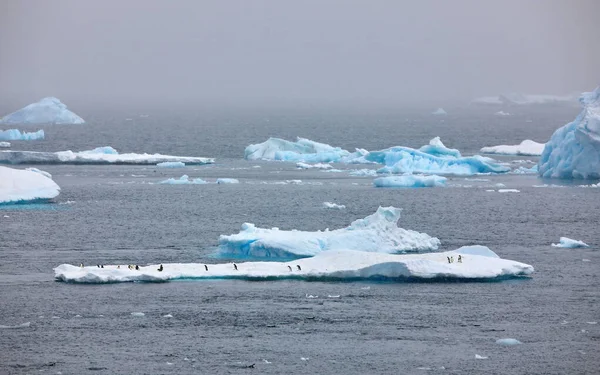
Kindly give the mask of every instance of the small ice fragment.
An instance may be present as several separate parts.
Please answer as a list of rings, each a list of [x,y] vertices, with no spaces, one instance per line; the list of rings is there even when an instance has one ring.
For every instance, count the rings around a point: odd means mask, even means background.
[[[0,325],[0,329],[11,329],[26,328],[30,327],[31,323],[32,322],[28,322],[13,326],[5,325]]]
[[[263,362],[267,364],[270,364],[273,363],[265,359],[263,359]]]
[[[132,312],[131,315],[137,317],[142,317],[146,315],[142,312]]]
[[[239,182],[239,180],[232,178],[218,178],[216,181],[217,184],[238,184]]]
[[[171,314],[167,314],[162,316],[165,318],[171,318],[174,316]]]
[[[551,246],[555,247],[566,248],[576,248],[589,247],[589,245],[588,245],[582,241],[572,239],[565,237],[560,237],[559,243],[555,244],[556,243],[552,243]]]
[[[312,299],[314,298],[318,298],[318,295],[312,295],[306,294],[306,296],[305,294],[306,298]]]
[[[475,354],[475,358],[478,359],[488,359],[488,357],[479,355],[477,354]]]
[[[73,316],[76,318],[81,318],[81,315],[78,314],[78,315]]]
[[[307,361],[311,358],[309,357],[301,357],[301,360],[303,361]]]
[[[498,183],[494,185],[496,186],[495,187],[499,188],[503,188],[507,186],[502,183]]]
[[[512,338],[505,338],[501,339],[499,339],[496,341],[496,345],[497,344],[505,346],[510,346],[522,344],[519,340]]]
[[[166,362],[166,364],[170,366],[174,364],[170,362]]]
[[[501,193],[519,193],[520,191],[521,190],[513,189],[499,189],[498,192]]]
[[[324,202],[323,205],[324,208],[337,209],[342,209],[347,208],[345,207],[347,206],[338,204],[331,202]]]
[[[369,290],[372,288],[369,286],[365,286],[367,287],[362,287],[359,289],[364,290]]]
[[[561,322],[561,325],[565,325],[569,323],[568,321],[564,320]]]
[[[340,298],[340,295],[328,295],[328,298]]]
[[[598,323],[595,321],[590,321],[585,323],[589,324],[594,325]]]
[[[590,262],[590,260],[588,259],[582,259],[583,262]]]

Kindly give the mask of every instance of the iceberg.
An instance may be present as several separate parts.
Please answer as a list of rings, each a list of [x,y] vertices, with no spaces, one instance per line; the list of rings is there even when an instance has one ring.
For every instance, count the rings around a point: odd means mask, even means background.
[[[436,253],[400,255],[347,250],[340,250],[323,252],[313,257],[295,260],[290,262],[252,262],[238,263],[235,270],[232,263],[208,264],[208,271],[203,263],[181,263],[163,264],[163,271],[158,271],[159,265],[144,266],[137,270],[130,270],[124,265],[107,265],[103,268],[93,267],[80,267],[63,263],[54,269],[56,280],[73,283],[89,283],[94,284],[128,282],[163,282],[182,279],[238,279],[263,281],[285,279],[291,279],[311,281],[348,281],[361,280],[416,281],[423,280],[445,282],[451,280],[478,281],[491,281],[527,277],[535,271],[532,266],[515,261],[500,258],[490,250],[481,246],[472,246],[446,252]],[[447,256],[457,257],[460,253],[463,259],[462,263],[447,263]]]
[[[324,208],[337,209],[342,209],[347,208],[345,207],[347,206],[338,204],[331,202],[324,202],[323,205]]]
[[[321,163],[311,164],[300,162],[299,162],[295,165],[300,169],[321,169],[323,170],[330,169],[333,167],[329,164],[327,164]]]
[[[579,179],[600,179],[600,86],[592,92],[583,93],[579,101],[583,107],[582,111],[573,122],[567,124],[555,131],[551,138],[546,144],[538,164],[539,175],[546,178]]]
[[[496,342],[496,344],[506,346],[512,346],[522,344],[519,340],[512,338],[505,338],[503,339],[498,339]]]
[[[459,150],[447,148],[441,141],[440,137],[436,137],[431,139],[428,145],[423,146],[418,150],[431,155],[443,157],[450,156],[448,157],[460,158],[461,154]]]
[[[513,106],[534,105],[563,104],[574,103],[576,100],[576,96],[572,95],[537,95],[513,93],[491,96],[480,97],[472,100],[470,104],[485,105],[498,105]]]
[[[364,177],[373,177],[377,176],[377,171],[372,169],[359,169],[357,170],[352,170],[349,174],[353,176]]]
[[[171,178],[168,179],[163,181],[160,181],[159,184],[179,185],[196,184],[205,184],[209,183],[200,178],[192,179],[190,179],[188,175],[182,175],[179,179]]]
[[[60,188],[53,180],[42,173],[35,171],[14,169],[6,167],[0,166],[0,204],[18,203],[52,199],[60,194]]]
[[[434,115],[447,115],[447,112],[442,108],[437,108],[436,110],[431,113]]]
[[[175,156],[157,154],[145,154],[130,153],[120,154],[113,148],[109,146],[105,146],[91,150],[76,152],[71,151],[49,152],[21,151],[0,151],[0,164],[121,164],[150,165],[165,162],[182,162],[188,164],[195,165],[210,164],[215,162],[213,158]]]
[[[337,250],[357,250],[367,252],[397,253],[411,251],[429,251],[436,250],[440,244],[439,239],[426,234],[397,227],[397,223],[400,218],[401,209],[393,207],[379,207],[375,213],[363,219],[359,219],[351,223],[348,227],[330,231],[329,230],[312,232],[295,230],[280,230],[276,228],[268,229],[258,228],[252,223],[243,223],[240,233],[231,235],[220,235],[219,242],[218,255],[225,257],[283,259],[289,259],[313,256],[322,252]]]
[[[6,142],[0,141],[0,148],[10,148],[11,146],[12,145],[8,142]]]
[[[480,148],[480,152],[488,154],[518,155],[527,156],[540,156],[544,150],[545,144],[536,142],[528,139],[523,141],[518,145],[503,145],[487,147]]]
[[[11,124],[39,124],[43,123],[62,124],[83,124],[85,121],[80,117],[74,113],[68,110],[66,105],[62,103],[59,99],[52,97],[46,97],[38,102],[29,105],[0,119],[0,123]]]
[[[185,163],[181,162],[162,162],[155,165],[159,168],[181,168],[185,167]]]
[[[589,245],[588,245],[582,241],[576,240],[571,239],[566,237],[560,237],[559,243],[555,244],[556,243],[552,243],[551,246],[555,247],[566,248],[580,248],[589,247]]]
[[[497,116],[510,116],[510,113],[500,110],[501,111],[495,112],[496,117]]]
[[[232,178],[218,178],[216,181],[217,184],[238,184],[239,182],[239,180]]]
[[[244,158],[248,160],[271,160],[288,161],[318,163],[335,162],[351,154],[349,152],[340,148],[298,137],[296,142],[293,142],[277,138],[270,138],[265,142],[258,144],[252,144],[246,147]]]
[[[3,141],[27,140],[41,140],[45,138],[44,130],[39,130],[35,132],[22,132],[17,129],[4,130],[4,131],[0,130],[0,140]]]
[[[445,186],[447,178],[435,175],[409,175],[395,176],[390,176],[377,178],[373,181],[374,187],[400,187],[409,188],[432,187],[440,187]]]

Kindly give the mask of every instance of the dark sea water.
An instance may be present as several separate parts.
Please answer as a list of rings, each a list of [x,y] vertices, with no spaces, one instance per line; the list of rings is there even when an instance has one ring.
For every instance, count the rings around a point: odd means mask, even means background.
[[[372,150],[398,145],[418,147],[437,135],[448,145],[469,155],[488,145],[520,143],[525,138],[545,142],[556,128],[576,117],[578,108],[517,108],[509,118],[493,116],[496,109],[470,108],[442,118],[410,112],[253,111],[173,114],[148,112],[148,118],[135,113],[88,114],[85,126],[44,126],[46,140],[37,142],[13,142],[13,150],[75,151],[110,145],[122,152],[157,152],[176,155],[216,157],[217,164],[176,169],[113,165],[94,166],[44,165],[36,167],[50,172],[63,191],[51,204],[0,206],[0,374],[445,374],[600,374],[600,235],[600,189],[577,187],[578,183],[543,181],[532,175],[479,176],[491,181],[470,181],[452,176],[446,188],[418,189],[375,189],[371,178],[296,169],[294,163],[243,161],[244,148],[274,135],[289,139],[300,136],[352,150],[355,146]],[[502,257],[534,265],[536,271],[531,278],[489,283],[409,283],[268,281],[180,281],[158,284],[136,283],[101,285],[73,285],[54,281],[53,268],[60,264],[212,262],[219,235],[237,233],[244,221],[271,228],[312,230],[341,228],[374,212],[379,205],[403,207],[400,226],[441,238],[443,250],[471,244],[487,245]],[[240,179],[240,185],[159,185],[153,183],[184,174],[210,180],[224,176]],[[563,235],[589,243],[587,249],[560,249],[549,246]],[[495,343],[500,338],[517,338],[523,344],[506,348]],[[521,193],[485,192],[499,182]],[[345,211],[321,208],[325,200],[346,205]],[[311,184],[261,184],[298,178]],[[538,160],[531,157],[501,158],[504,162],[517,159]],[[560,183],[562,187],[533,187]],[[340,165],[342,169],[363,167]]]

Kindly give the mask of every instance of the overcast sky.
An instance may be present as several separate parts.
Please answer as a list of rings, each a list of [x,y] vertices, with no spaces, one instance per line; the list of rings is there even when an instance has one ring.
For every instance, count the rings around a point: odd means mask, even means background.
[[[478,96],[510,92],[561,94],[591,90],[600,82],[600,0],[472,0],[433,1],[371,0],[214,0],[1,0],[0,5],[0,102],[23,105],[47,96],[56,96],[68,104],[74,102],[92,105],[155,103],[194,105],[198,103],[259,104],[329,103],[402,104],[429,101],[467,101]]]

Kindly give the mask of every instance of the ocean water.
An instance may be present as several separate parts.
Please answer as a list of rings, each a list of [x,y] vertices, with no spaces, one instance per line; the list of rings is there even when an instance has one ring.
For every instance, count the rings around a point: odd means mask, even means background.
[[[446,188],[418,189],[374,189],[371,177],[297,169],[293,163],[243,161],[243,148],[274,135],[289,139],[300,136],[349,149],[359,147],[374,150],[396,145],[419,147],[437,135],[448,145],[470,155],[485,145],[515,144],[526,138],[543,141],[577,114],[578,108],[517,108],[511,117],[495,117],[491,109],[468,108],[441,118],[412,112],[243,111],[196,114],[135,113],[81,114],[90,122],[83,126],[44,126],[46,141],[13,143],[12,150],[84,150],[109,144],[122,152],[157,152],[176,155],[216,157],[217,164],[164,170],[149,166],[100,165],[96,166],[48,165],[36,166],[53,174],[63,192],[50,204],[0,206],[0,374],[17,374],[272,374],[295,373],[340,374],[593,374],[599,371],[600,318],[599,263],[600,189],[582,188],[576,183],[544,181],[533,175],[478,176],[489,181],[472,181],[452,176]],[[212,262],[219,235],[237,233],[245,221],[264,227],[310,230],[341,228],[374,212],[379,205],[404,208],[399,225],[441,238],[443,250],[471,244],[486,245],[503,257],[531,264],[537,269],[531,278],[489,283],[409,283],[268,281],[181,281],[158,284],[73,285],[54,281],[53,268],[60,264]],[[185,174],[211,181],[221,177],[237,178],[240,185],[160,185],[155,182]],[[591,246],[585,249],[560,249],[549,246],[562,236],[583,240]],[[523,344],[506,348],[495,343],[499,338],[516,338]],[[521,193],[487,192],[498,182]],[[344,210],[323,209],[325,200],[346,205]],[[300,178],[305,184],[274,185],[268,183]],[[535,157],[498,157],[504,161],[524,160],[537,161]],[[343,170],[364,167],[340,165]],[[561,187],[534,187],[550,183]]]

